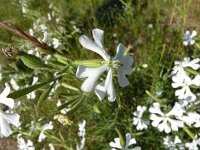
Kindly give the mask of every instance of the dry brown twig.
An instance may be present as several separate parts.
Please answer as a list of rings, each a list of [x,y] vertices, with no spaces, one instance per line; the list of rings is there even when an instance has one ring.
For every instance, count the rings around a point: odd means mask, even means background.
[[[19,37],[25,40],[32,42],[33,45],[40,48],[44,50],[50,50],[50,51],[55,53],[56,51],[57,53],[56,49],[52,48],[54,47],[48,46],[48,44],[47,43],[41,42],[36,38],[32,36],[31,35],[26,33],[14,25],[10,23],[8,23],[0,22],[0,28],[3,29],[4,29],[10,32],[14,35]]]

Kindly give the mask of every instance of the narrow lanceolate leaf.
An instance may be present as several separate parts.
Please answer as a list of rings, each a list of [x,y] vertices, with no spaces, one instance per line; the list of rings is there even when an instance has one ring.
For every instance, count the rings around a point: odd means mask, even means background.
[[[36,90],[41,87],[46,85],[55,80],[56,79],[53,79],[49,80],[45,82],[39,83],[41,84],[36,84],[20,90],[13,92],[8,95],[9,98],[11,98],[15,99],[23,96]]]
[[[67,58],[62,56],[63,55],[55,54],[54,55],[54,56],[57,60],[58,61],[61,63],[65,64],[65,66],[68,62],[68,59]]]
[[[47,99],[52,89],[55,85],[56,82],[54,81],[55,82],[51,85],[50,85],[48,89],[44,91],[40,97],[39,96],[38,103],[37,102],[38,106],[40,104]]]
[[[19,56],[20,58],[26,66],[32,69],[49,68],[48,67],[47,65],[43,63],[41,59],[33,55],[28,54],[24,52],[20,52]]]
[[[200,72],[197,71],[191,68],[187,67],[183,69],[189,73],[193,74],[194,75],[200,75]]]

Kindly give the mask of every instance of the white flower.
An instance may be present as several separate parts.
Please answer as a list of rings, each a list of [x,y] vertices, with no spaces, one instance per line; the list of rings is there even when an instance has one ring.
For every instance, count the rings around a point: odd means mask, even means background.
[[[150,122],[147,120],[142,120],[142,116],[145,111],[146,111],[146,107],[144,106],[139,106],[141,105],[137,106],[137,111],[136,111],[133,113],[135,117],[133,119],[133,125],[137,125],[136,129],[139,130],[147,129]]]
[[[179,126],[180,127],[183,127],[184,124],[183,121],[176,119],[181,117],[183,113],[184,112],[179,103],[176,102],[174,106],[171,111],[165,114],[161,111],[159,103],[153,103],[153,107],[152,107],[148,110],[152,113],[150,117],[150,118],[153,122],[152,121],[152,126],[157,127],[160,132],[165,131],[166,133],[170,133],[172,131],[178,131]],[[175,120],[174,118],[175,116]]]
[[[39,142],[43,141],[46,137],[47,136],[43,133],[47,130],[52,130],[53,128],[52,122],[48,122],[50,123],[44,125],[44,127],[43,127],[38,139],[38,143]]]
[[[190,67],[195,70],[199,69],[200,67],[200,65],[198,64],[200,61],[200,59],[198,58],[194,59],[190,61],[190,59],[191,58],[187,57],[182,61],[175,61],[174,63],[173,72],[172,70],[172,75],[182,76],[183,75],[187,74],[184,70],[184,68],[189,67]]]
[[[177,90],[176,89],[175,95],[178,96],[179,99],[185,99],[190,98],[193,102],[196,98],[196,95],[191,92],[190,87],[192,85],[200,86],[200,75],[195,76],[195,77],[196,78],[192,79],[187,75],[186,75],[182,77],[178,76],[173,76],[172,79],[174,83],[172,83],[172,87],[175,88],[181,87],[181,89]]]
[[[29,140],[28,139],[27,144],[23,138],[18,136],[17,138],[18,144],[17,146],[18,150],[35,150],[34,145],[33,147],[33,142]]]
[[[185,123],[189,126],[194,126],[192,127],[199,128],[200,126],[200,114],[199,114],[195,112],[190,112],[186,115],[188,116],[182,116],[181,118],[184,122]]]
[[[186,143],[185,146],[186,148],[187,146],[188,150],[199,150],[198,146],[200,146],[200,138],[199,140],[197,135],[196,134],[195,139],[192,139],[194,140],[190,143]]]
[[[193,45],[195,42],[196,41],[192,38],[194,37],[198,34],[197,33],[194,29],[192,32],[192,34],[190,34],[190,31],[186,31],[183,37],[183,43],[185,46],[189,45]]]
[[[55,49],[59,47],[61,44],[59,40],[55,38],[53,38],[53,45]]]
[[[103,47],[103,31],[99,29],[95,29],[91,31],[95,40],[96,41],[92,41],[91,39],[84,35],[81,36],[79,40],[82,46],[90,50],[95,52],[101,56],[108,63],[96,68],[91,68],[84,66],[78,66],[77,70],[76,75],[79,78],[87,78],[81,87],[81,90],[85,92],[90,92],[94,90],[96,94],[100,100],[104,99],[106,94],[108,95],[108,100],[112,102],[113,101],[114,101],[116,97],[113,83],[112,78],[112,74],[113,68],[117,68],[118,80],[119,83],[121,87],[125,87],[125,86],[129,85],[129,82],[126,76],[126,75],[130,75],[132,73],[132,69],[131,67],[133,62],[133,58],[130,56],[124,56],[124,54],[125,48],[123,44],[119,44],[117,48],[117,52],[114,58],[111,59],[109,55],[106,52]],[[100,77],[107,69],[108,73],[105,81],[97,85],[97,82]]]
[[[128,147],[134,144],[136,144],[136,142],[135,138],[131,138],[131,134],[129,133],[127,133],[126,136],[126,142],[124,146],[121,144],[120,139],[121,138],[114,138],[114,142],[110,142],[109,144],[111,148],[112,146],[112,150],[117,150],[115,148],[122,150],[141,150],[141,147],[138,146],[133,148],[130,148]]]
[[[184,143],[183,145],[179,137],[177,136],[176,135],[173,142],[171,138],[172,137],[166,136],[167,137],[163,138],[164,142],[163,143],[165,148],[171,150],[184,150],[185,148],[184,147]]]

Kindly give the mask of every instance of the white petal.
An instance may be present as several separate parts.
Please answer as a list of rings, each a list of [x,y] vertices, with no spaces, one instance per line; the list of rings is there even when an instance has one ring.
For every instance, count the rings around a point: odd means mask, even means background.
[[[114,88],[113,81],[111,77],[111,79],[108,87],[107,94],[108,92],[108,100],[111,102],[115,101],[116,97],[116,96]],[[111,76],[112,78],[112,74]]]
[[[115,56],[114,59],[115,60],[120,60],[121,61],[122,60],[124,55],[125,47],[121,42],[117,47],[117,51]]]
[[[111,103],[112,102],[114,101],[116,97],[114,88],[112,78],[112,71],[113,70],[109,69],[106,79],[106,80],[99,84],[95,87],[95,92],[99,99],[101,100],[105,98],[106,92],[108,95],[108,99]]]
[[[162,116],[164,115],[160,109],[160,104],[158,103],[153,103],[153,107],[150,107],[149,111],[152,113],[159,114]]]
[[[150,120],[153,120],[152,125],[152,126],[157,127],[158,125],[163,119],[162,117],[159,117],[154,114],[152,114],[151,113]]]
[[[79,41],[83,47],[84,47],[90,50],[95,52],[96,53],[97,53],[102,56],[104,60],[108,61],[110,59],[108,55],[106,53],[104,49],[103,49],[96,43],[86,36],[84,35],[82,35],[79,39]]]
[[[14,106],[14,100],[11,98],[5,98],[0,96],[0,103],[4,104],[11,108],[15,107]]]
[[[120,143],[120,138],[115,138],[114,141],[116,142],[111,142],[109,143],[110,147],[118,148],[121,149],[122,147]]]
[[[192,38],[197,35],[197,31],[193,30],[191,35],[191,39]]]
[[[118,82],[121,87],[125,87],[129,85],[129,81],[126,76],[126,75],[130,75],[132,72],[132,68],[131,67],[127,68],[126,68],[122,66],[121,66],[117,69],[118,77]]]
[[[12,124],[17,127],[19,126],[19,120],[20,116],[18,114],[14,113],[7,113],[1,112],[1,117],[5,119],[7,122]]]
[[[190,45],[194,45],[195,41],[196,40],[190,40]]]
[[[101,82],[103,83],[98,84],[95,88],[95,93],[101,101],[102,100],[105,98],[106,91],[107,89],[105,87],[105,81]]]
[[[12,132],[10,128],[8,123],[4,118],[0,117],[0,124],[1,134],[2,132],[3,136],[8,137]]]
[[[92,32],[94,38],[96,43],[102,48],[103,48],[103,37],[104,31],[99,29],[93,29]]]
[[[184,41],[183,44],[184,45],[186,46],[190,43],[188,41]]]
[[[125,47],[122,43],[120,43],[117,48],[117,51],[115,56],[113,60],[120,60],[120,61],[125,67],[129,67],[132,66],[133,62],[133,57],[132,56],[128,56],[124,55]]]
[[[83,78],[88,77],[84,82],[81,87],[81,90],[85,92],[91,92],[94,88],[96,85],[96,83],[99,78],[103,72],[107,69],[108,65],[107,64],[100,67],[95,68],[91,68],[83,66],[78,66],[77,70],[76,75],[78,78]]]
[[[3,92],[1,94],[2,97],[7,97],[9,95],[10,91],[10,87],[8,83],[5,83],[5,88]]]

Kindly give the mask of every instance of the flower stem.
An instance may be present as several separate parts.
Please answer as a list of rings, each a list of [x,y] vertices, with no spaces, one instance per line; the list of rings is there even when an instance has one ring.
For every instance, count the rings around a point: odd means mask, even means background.
[[[193,139],[195,139],[195,137],[193,133],[191,132],[187,126],[183,126],[184,131]]]

